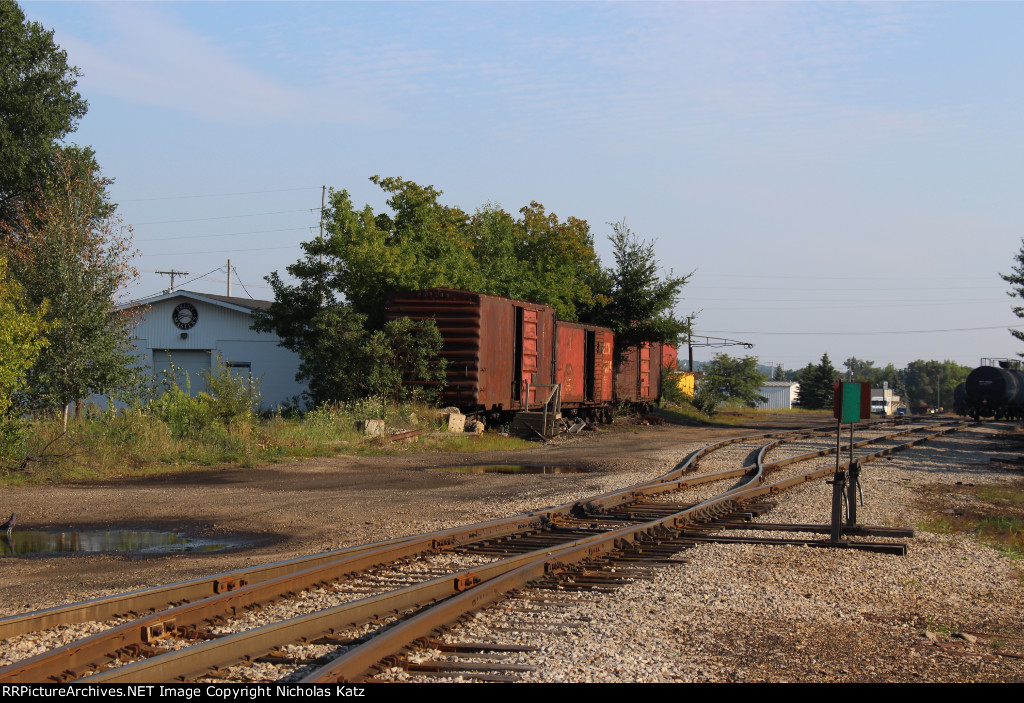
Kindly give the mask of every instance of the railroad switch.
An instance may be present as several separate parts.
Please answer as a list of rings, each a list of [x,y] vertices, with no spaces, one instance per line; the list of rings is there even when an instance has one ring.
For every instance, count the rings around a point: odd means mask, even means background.
[[[144,642],[151,642],[171,634],[176,631],[176,625],[174,620],[170,620],[141,627],[141,640]]]
[[[461,574],[457,576],[454,581],[454,587],[457,592],[461,592],[478,585],[482,582],[479,576],[475,573],[472,572],[467,574]]]
[[[218,579],[213,582],[213,588],[214,594],[218,594],[234,590],[242,587],[248,584],[247,579],[239,577],[240,578],[228,578]]]

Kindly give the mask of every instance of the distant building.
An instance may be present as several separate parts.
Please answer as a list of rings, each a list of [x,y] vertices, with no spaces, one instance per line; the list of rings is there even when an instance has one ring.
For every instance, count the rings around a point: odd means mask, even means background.
[[[871,388],[871,410],[872,414],[892,415],[896,414],[896,410],[901,406],[900,400],[900,396],[894,394],[893,390],[888,388]]]
[[[693,398],[695,391],[695,373],[687,372],[674,371],[669,373],[668,378],[683,395],[689,398]]]
[[[775,381],[766,381],[758,391],[760,395],[767,397],[767,401],[763,403],[757,402],[755,407],[759,409],[792,409],[795,401],[798,396],[800,384],[795,382]]]
[[[205,389],[201,373],[210,370],[212,360],[218,353],[230,369],[260,382],[261,407],[268,409],[289,401],[306,390],[306,386],[295,380],[300,361],[297,354],[280,346],[280,340],[275,334],[252,331],[252,311],[268,309],[272,302],[185,291],[175,291],[122,306],[122,309],[138,308],[141,312],[133,334],[142,365],[149,366],[155,376],[174,366],[178,373],[179,386],[186,387],[184,374],[188,373],[188,386],[193,395]]]

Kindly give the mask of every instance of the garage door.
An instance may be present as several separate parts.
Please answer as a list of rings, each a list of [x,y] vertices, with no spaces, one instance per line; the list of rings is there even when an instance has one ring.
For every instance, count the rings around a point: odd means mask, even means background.
[[[189,390],[192,395],[206,390],[205,376],[211,369],[211,350],[163,350],[153,349],[153,367],[155,377],[159,380],[171,374],[173,365],[173,376],[180,388]]]

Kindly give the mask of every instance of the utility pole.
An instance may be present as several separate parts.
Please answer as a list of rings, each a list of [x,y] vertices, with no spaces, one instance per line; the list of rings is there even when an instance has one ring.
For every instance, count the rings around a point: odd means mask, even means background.
[[[227,261],[227,296],[231,298],[231,262],[230,257]]]
[[[691,334],[688,341],[689,353],[689,369],[692,373],[694,364],[693,357],[693,347],[706,347],[719,348],[729,346],[741,346],[748,350],[754,346],[752,343],[723,338],[702,336],[696,336]]]
[[[174,285],[174,281],[176,276],[184,276],[189,275],[189,272],[173,270],[173,269],[169,271],[156,271],[157,274],[164,275],[169,275],[171,278],[171,283],[169,291],[165,291],[173,293],[175,289]]]
[[[323,264],[323,258],[322,247],[324,231],[324,214],[326,199],[326,185],[322,185],[322,197],[320,217],[320,231],[319,238],[321,246],[321,252],[319,256],[319,263]]]

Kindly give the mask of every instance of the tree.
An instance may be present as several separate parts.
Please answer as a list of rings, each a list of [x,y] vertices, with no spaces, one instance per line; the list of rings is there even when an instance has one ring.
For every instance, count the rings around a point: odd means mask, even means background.
[[[850,357],[844,363],[846,370],[846,380],[861,382],[869,382],[874,384],[879,371],[874,366],[874,362],[869,360],[861,360],[854,357]]]
[[[1016,265],[1012,267],[1012,274],[1000,274],[1000,277],[1006,282],[1011,284],[1011,290],[1006,293],[1012,298],[1019,298],[1024,299],[1024,239],[1022,239],[1022,245],[1020,250],[1014,258]],[[1018,305],[1012,307],[1013,313],[1019,318],[1024,318],[1024,306]],[[1011,334],[1018,340],[1024,341],[1024,331],[1012,329],[1010,329]],[[1024,356],[1024,351],[1019,355]]]
[[[285,286],[275,273],[267,278],[275,290],[275,301],[267,311],[255,311],[253,329],[277,333],[283,346],[297,353],[301,360],[296,379],[308,381],[308,400],[313,406],[327,402],[348,401],[371,395],[382,395],[398,400],[444,386],[445,362],[439,356],[442,340],[433,321],[416,324],[405,318],[387,323],[383,330],[368,330],[366,317],[349,304],[331,299],[316,279],[303,280],[298,286]]]
[[[735,358],[725,354],[716,354],[711,361],[703,366],[703,376],[699,383],[701,393],[719,402],[732,400],[737,401],[748,407],[755,407],[758,402],[766,402],[767,398],[758,392],[766,380],[764,376],[757,368],[757,358],[749,356],[741,358]]]
[[[396,401],[418,398],[432,401],[445,384],[447,361],[439,355],[444,342],[434,320],[415,322],[406,317],[387,322],[384,330],[371,333],[364,347],[371,362],[365,383],[365,394],[384,396]]]
[[[307,254],[306,264],[288,270],[297,277],[307,277],[323,257],[327,266],[316,272],[330,289],[341,294],[356,312],[366,316],[371,327],[382,328],[385,300],[389,292],[443,286],[476,290],[480,281],[479,271],[473,256],[473,242],[467,226],[468,217],[461,209],[442,205],[438,201],[442,193],[431,186],[423,186],[398,178],[382,178],[375,176],[369,179],[391,195],[387,202],[393,212],[375,214],[368,205],[356,212],[347,191],[331,191],[330,204],[324,213],[328,237],[302,244]]]
[[[564,320],[575,321],[595,307],[609,302],[609,298],[600,291],[608,285],[595,249],[588,222],[571,216],[563,222],[553,213],[547,213],[543,205],[535,201],[520,209],[521,218],[515,222],[510,234],[513,242],[511,266],[518,276],[516,288],[511,290],[492,285],[489,274],[493,263],[482,251],[477,256],[483,275],[484,285],[481,292],[546,304],[554,308],[558,317]]]
[[[24,393],[29,404],[36,408],[66,408],[67,404],[95,393],[116,396],[134,380],[136,358],[130,335],[131,319],[115,309],[114,296],[138,275],[131,265],[131,231],[110,215],[111,207],[105,190],[110,181],[100,175],[91,150],[69,147],[56,150],[44,186],[29,199],[20,201],[15,222],[1,224],[0,239],[8,253],[11,274],[22,285],[27,302],[37,308],[47,304],[48,349],[31,368]]]
[[[521,209],[519,219],[496,207],[487,205],[470,217],[460,208],[440,204],[441,191],[401,179],[375,176],[370,179],[388,194],[388,211],[375,213],[368,205],[357,211],[346,191],[331,191],[330,205],[324,212],[328,236],[304,243],[305,257],[286,269],[299,282],[287,286],[276,272],[267,277],[275,292],[275,301],[268,311],[256,314],[255,329],[277,332],[284,344],[302,357],[299,379],[309,379],[312,402],[354,398],[366,393],[397,397],[409,392],[426,393],[444,380],[439,334],[431,323],[409,327],[400,321],[385,324],[384,307],[389,293],[433,287],[449,287],[549,304],[562,319],[574,320],[593,306],[608,301],[598,290],[606,287],[587,222],[571,217],[562,222],[536,201]]]
[[[366,317],[371,328],[382,328],[387,293],[435,287],[451,287],[552,305],[561,319],[577,320],[581,313],[606,300],[601,294],[603,275],[587,222],[571,217],[562,222],[536,201],[521,209],[519,219],[492,205],[485,206],[470,217],[460,208],[440,204],[442,191],[399,178],[370,178],[388,194],[389,212],[376,213],[368,206],[356,210],[347,191],[331,191],[330,204],[324,214],[329,236],[303,244],[308,258],[288,270],[301,279],[316,275]]]
[[[665,278],[660,277],[653,242],[640,241],[625,224],[612,222],[613,234],[609,238],[614,246],[615,267],[607,271],[609,286],[608,297],[612,300],[596,313],[594,321],[611,327],[616,335],[616,355],[626,348],[638,346],[645,342],[662,342],[677,346],[680,336],[690,333],[690,321],[675,318],[674,309],[680,298],[681,291],[692,274],[676,277],[670,270]]]
[[[823,409],[832,407],[835,381],[839,380],[839,373],[832,365],[827,353],[824,353],[818,365],[810,364],[801,371],[799,379],[800,385],[796,404],[806,409]]]
[[[38,22],[28,22],[19,6],[9,0],[1,0],[0,5],[0,120],[0,220],[9,220],[13,215],[10,210],[15,201],[29,196],[39,187],[51,168],[55,143],[76,129],[77,120],[86,113],[88,104],[75,90],[80,73],[77,67],[68,65],[66,53],[53,42],[53,30],[47,31]]]
[[[48,326],[45,320],[46,305],[31,312],[20,285],[8,276],[6,259],[0,257],[0,425],[8,419],[9,412],[15,404],[15,397],[24,388],[26,373],[33,365],[40,352],[46,345],[47,341],[45,336]]]
[[[939,407],[951,406],[955,387],[965,381],[972,368],[947,360],[940,362],[936,360],[916,360],[909,363],[904,373],[908,404],[915,406],[925,405]]]

